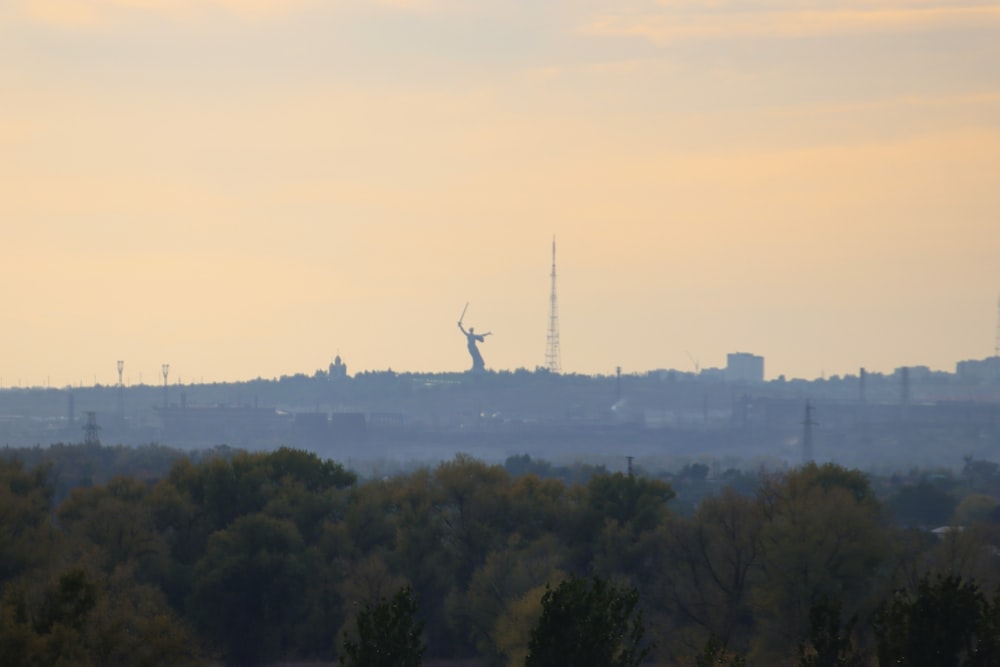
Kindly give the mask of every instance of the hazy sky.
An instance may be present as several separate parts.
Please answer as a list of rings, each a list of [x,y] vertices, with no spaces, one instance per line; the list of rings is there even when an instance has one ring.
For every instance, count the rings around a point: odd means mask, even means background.
[[[765,355],[767,376],[812,377],[914,365],[953,370],[955,361],[994,353],[1000,289],[1000,1],[919,0],[1,0],[0,5],[0,223],[2,227],[0,377],[3,386],[116,382],[115,360],[124,359],[126,380],[157,382],[162,362],[183,382],[269,377],[324,368],[339,350],[350,370],[463,371],[470,363],[456,320],[468,301],[465,323],[495,333],[481,349],[491,369],[533,368],[545,362],[551,238],[558,238],[559,310],[563,370],[591,374],[724,365],[727,351]]]

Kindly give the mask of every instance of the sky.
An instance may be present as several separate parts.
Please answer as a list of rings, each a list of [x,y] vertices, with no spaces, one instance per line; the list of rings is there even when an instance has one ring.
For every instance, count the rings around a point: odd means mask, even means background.
[[[161,364],[170,363],[170,382],[230,381],[316,371],[340,353],[349,370],[462,371],[471,365],[457,321],[494,334],[479,347],[491,369],[535,368],[545,363],[553,237],[557,244],[558,315],[562,371],[587,374],[723,367],[730,351],[764,355],[766,377],[812,378],[919,365],[953,372],[956,361],[993,355],[1000,326],[1000,3],[981,0],[232,0],[3,0],[0,4],[0,291],[0,387],[117,383],[117,359],[128,384],[161,382]]]

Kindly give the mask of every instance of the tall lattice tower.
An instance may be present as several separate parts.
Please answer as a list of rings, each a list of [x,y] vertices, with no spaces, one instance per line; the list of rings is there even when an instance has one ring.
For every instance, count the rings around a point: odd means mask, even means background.
[[[546,357],[545,368],[552,373],[560,373],[561,369],[557,300],[556,285],[556,246],[555,239],[553,236],[552,249],[551,288],[549,322],[547,337]]]
[[[100,446],[100,441],[98,433],[100,429],[96,420],[96,412],[90,411],[86,413],[87,415],[87,422],[83,428],[85,435],[85,440],[84,444],[88,446]]]

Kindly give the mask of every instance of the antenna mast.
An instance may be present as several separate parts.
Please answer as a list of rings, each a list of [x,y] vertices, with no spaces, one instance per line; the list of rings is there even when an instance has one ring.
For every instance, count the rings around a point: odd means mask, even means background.
[[[557,302],[556,287],[556,250],[555,237],[553,237],[552,248],[551,288],[550,301],[550,307],[545,366],[548,371],[554,373],[560,373],[561,369]]]

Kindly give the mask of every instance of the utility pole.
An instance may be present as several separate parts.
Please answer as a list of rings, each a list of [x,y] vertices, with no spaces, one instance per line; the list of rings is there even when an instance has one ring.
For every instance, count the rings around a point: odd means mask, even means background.
[[[117,360],[118,385],[117,408],[118,417],[120,421],[124,421],[124,404],[123,381],[123,376],[124,360]]]
[[[908,411],[911,400],[911,385],[909,367],[902,367],[900,378],[900,414],[901,420],[905,420],[907,416]]]
[[[163,387],[163,391],[164,409],[169,408],[168,397],[168,382],[169,364],[167,363],[162,364]]]
[[[813,409],[808,399],[805,406],[805,416],[803,422],[803,446],[802,450],[803,458],[803,464],[807,464],[814,461],[813,440],[812,427],[817,425],[812,416]]]

